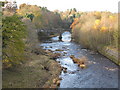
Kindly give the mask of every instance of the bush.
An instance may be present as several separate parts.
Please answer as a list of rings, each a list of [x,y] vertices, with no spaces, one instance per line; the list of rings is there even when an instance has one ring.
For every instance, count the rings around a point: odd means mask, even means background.
[[[73,33],[73,36],[77,42],[82,44],[84,46],[88,48],[90,48],[96,50],[98,49],[98,47],[109,45],[109,46],[116,47],[117,49],[118,43],[118,24],[117,19],[118,21],[118,16],[119,15],[108,12],[90,12],[86,14],[83,13],[80,18],[74,20],[73,24],[71,25]]]

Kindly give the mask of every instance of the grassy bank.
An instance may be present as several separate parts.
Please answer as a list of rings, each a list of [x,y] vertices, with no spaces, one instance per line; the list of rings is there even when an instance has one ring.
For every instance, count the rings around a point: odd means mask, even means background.
[[[29,60],[28,60],[23,64],[21,66],[17,66],[16,68],[8,70],[3,70],[3,88],[40,88],[47,87],[45,88],[50,87],[48,88],[53,87],[55,87],[53,88],[57,87],[57,85],[55,86],[52,81],[54,80],[52,79],[58,78],[59,75],[61,70],[60,67],[57,62],[51,59],[48,58],[50,57],[43,55],[37,55],[34,53],[30,53],[30,55]],[[57,67],[57,71],[56,69]]]

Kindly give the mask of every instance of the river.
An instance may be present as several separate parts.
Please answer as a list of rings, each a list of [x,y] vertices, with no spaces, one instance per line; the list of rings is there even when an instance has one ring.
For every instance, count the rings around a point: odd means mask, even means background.
[[[43,49],[49,49],[54,51],[55,52],[60,53],[62,54],[60,58],[59,58],[55,60],[59,61],[61,66],[67,68],[67,72],[62,72],[60,76],[62,79],[60,83],[60,88],[118,88],[118,66],[110,61],[110,60],[103,56],[98,53],[91,53],[92,51],[85,49],[82,48],[81,45],[79,45],[71,41],[71,33],[67,32],[64,32],[62,35],[62,41],[60,41],[58,40],[58,36],[56,37],[51,38],[51,40],[45,42],[40,45],[41,47],[42,45]],[[81,69],[78,65],[74,63],[72,59],[71,60],[70,55],[74,55],[75,57],[80,58],[84,56],[85,57],[88,59],[87,64],[85,69]],[[64,51],[56,51],[56,49],[60,49]]]

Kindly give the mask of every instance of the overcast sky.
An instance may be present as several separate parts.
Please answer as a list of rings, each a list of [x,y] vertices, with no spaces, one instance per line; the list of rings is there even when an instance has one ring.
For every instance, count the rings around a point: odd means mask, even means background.
[[[52,10],[56,10],[57,9],[61,11],[64,11],[68,9],[75,8],[79,11],[107,11],[105,10],[113,12],[118,12],[118,3],[120,0],[16,0],[18,4],[26,3],[29,4],[43,6],[47,7],[48,9],[52,11]],[[15,1],[13,0],[8,0],[11,1]]]

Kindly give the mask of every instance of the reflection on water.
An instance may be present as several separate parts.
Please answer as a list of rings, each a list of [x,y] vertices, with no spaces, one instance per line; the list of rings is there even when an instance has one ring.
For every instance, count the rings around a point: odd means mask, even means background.
[[[61,78],[62,76],[61,85],[60,83],[60,88],[117,88],[118,86],[118,70],[116,65],[108,60],[108,59],[98,54],[93,55],[86,49],[82,49],[80,45],[75,44],[74,42],[70,42],[71,40],[71,33],[69,32],[64,32],[62,35],[62,41],[59,41],[59,36],[51,38],[52,42],[50,44],[49,42],[43,43],[39,46],[42,46],[44,50],[45,49],[49,49],[55,52],[60,53],[61,53],[62,56],[56,60],[59,61],[60,61],[60,65],[63,67],[67,68],[67,72],[62,72],[60,76]],[[81,69],[77,64],[73,63],[72,58],[71,60],[70,55],[74,55],[75,57],[80,58],[84,56],[84,57],[88,58],[87,67],[86,69]],[[63,51],[56,51],[56,49],[60,49]],[[110,68],[107,68],[108,67]]]

